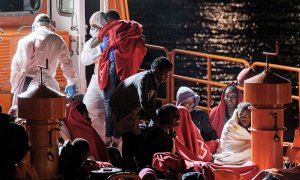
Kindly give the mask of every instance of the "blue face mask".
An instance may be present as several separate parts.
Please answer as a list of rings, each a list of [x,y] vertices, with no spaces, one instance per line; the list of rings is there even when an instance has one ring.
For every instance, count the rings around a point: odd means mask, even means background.
[[[32,32],[34,32],[36,28],[35,24],[32,24]]]

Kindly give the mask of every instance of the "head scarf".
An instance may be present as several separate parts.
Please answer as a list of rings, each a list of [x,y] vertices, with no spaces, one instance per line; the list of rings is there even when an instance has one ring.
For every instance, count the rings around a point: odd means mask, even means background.
[[[237,100],[237,104],[238,104],[243,101],[243,96],[241,90],[240,90],[233,84],[228,84],[224,89],[221,96],[221,101],[220,99],[219,105],[213,108],[209,115],[209,119],[211,124],[213,128],[217,133],[218,137],[220,137],[224,126],[225,112],[226,108],[226,104],[224,99],[226,88],[230,86],[234,86],[236,88],[237,92],[238,99]]]
[[[179,106],[180,105],[185,101],[190,98],[194,98],[194,107],[192,108],[195,108],[198,104],[200,100],[199,94],[198,96],[192,89],[183,86],[179,88],[177,92],[176,99],[176,106]]]

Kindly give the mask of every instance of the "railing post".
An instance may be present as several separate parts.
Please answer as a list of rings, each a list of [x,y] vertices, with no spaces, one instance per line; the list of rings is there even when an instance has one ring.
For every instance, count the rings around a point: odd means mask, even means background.
[[[173,77],[175,70],[175,52],[173,49],[169,54],[171,63],[173,64],[173,68],[171,73],[170,76],[169,83],[170,81],[170,87],[169,85],[170,91],[170,95],[169,102],[171,103],[174,99],[174,76]]]
[[[209,83],[207,85],[207,109],[209,113],[211,109],[211,84]],[[208,82],[212,82],[211,81],[211,58],[209,57],[207,57],[207,78]]]

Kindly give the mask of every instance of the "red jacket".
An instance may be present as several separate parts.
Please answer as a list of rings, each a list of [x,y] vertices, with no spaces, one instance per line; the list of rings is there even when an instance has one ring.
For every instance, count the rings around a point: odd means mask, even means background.
[[[108,79],[109,61],[109,52],[113,47],[115,50],[115,57],[116,71],[121,81],[132,75],[137,73],[144,57],[147,51],[145,44],[142,39],[141,34],[143,30],[141,25],[138,23],[133,21],[113,20],[107,24],[103,27],[99,33],[98,38],[101,42],[106,34],[109,38],[109,43],[108,47],[104,50],[100,60],[98,71],[98,80],[101,91],[106,87]]]

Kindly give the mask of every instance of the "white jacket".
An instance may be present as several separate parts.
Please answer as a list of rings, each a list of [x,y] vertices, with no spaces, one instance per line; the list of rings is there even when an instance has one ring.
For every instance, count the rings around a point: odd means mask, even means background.
[[[59,62],[60,63],[63,74],[66,79],[69,85],[75,85],[77,78],[77,76],[70,57],[68,48],[62,38],[45,27],[41,26],[33,32],[23,38],[19,40],[17,49],[12,61],[11,70],[10,82],[12,87],[11,92],[15,94],[15,96],[21,93],[24,83],[26,76],[32,77],[33,79],[30,86],[38,85],[40,75],[38,65],[45,65],[46,58],[48,60],[48,69],[44,70],[43,82],[49,87],[60,91],[58,82],[55,79],[56,70]],[[15,99],[13,104],[13,105],[17,105]]]

